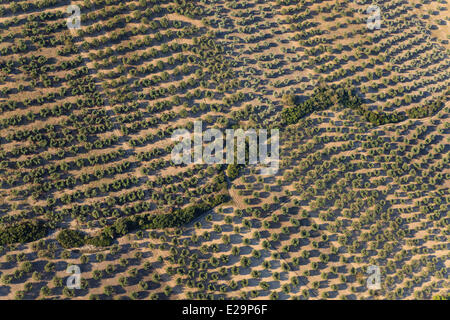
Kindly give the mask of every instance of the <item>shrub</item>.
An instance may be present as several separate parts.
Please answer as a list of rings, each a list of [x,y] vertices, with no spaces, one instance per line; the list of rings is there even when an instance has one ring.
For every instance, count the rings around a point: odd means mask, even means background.
[[[220,194],[207,200],[181,209],[176,209],[173,213],[167,214],[144,214],[139,216],[127,217],[117,220],[114,224],[103,229],[100,235],[87,240],[87,243],[96,246],[107,246],[111,245],[113,239],[122,236],[131,231],[139,229],[159,229],[179,227],[188,223],[197,217],[222,203],[228,201],[229,197],[223,194]]]
[[[57,236],[57,240],[61,245],[63,247],[67,249],[69,248],[82,247],[86,242],[86,236],[81,232],[77,230],[65,229],[60,232]]]
[[[101,235],[92,237],[87,239],[85,244],[89,244],[98,247],[106,247],[111,245],[113,240],[111,237],[108,237],[102,234]]]
[[[430,117],[437,113],[445,105],[444,102],[439,99],[436,99],[423,106],[417,106],[412,108],[407,111],[408,116],[411,118],[421,118]]]
[[[234,180],[239,174],[241,166],[239,165],[233,164],[229,164],[226,171],[227,176],[231,179],[229,180]]]
[[[35,241],[44,237],[47,235],[48,228],[46,224],[41,220],[37,220],[33,221],[26,221],[11,225],[6,227],[2,230],[0,230],[0,245],[3,245],[17,243],[25,243]]]
[[[383,112],[370,111],[363,104],[362,100],[354,90],[347,87],[320,85],[315,88],[312,96],[306,101],[292,107],[285,108],[282,112],[282,119],[285,124],[292,124],[297,123],[300,119],[305,117],[316,111],[320,111],[328,109],[334,105],[338,105],[355,110],[368,121],[375,125],[381,125],[403,121],[406,117],[397,113],[387,114]]]

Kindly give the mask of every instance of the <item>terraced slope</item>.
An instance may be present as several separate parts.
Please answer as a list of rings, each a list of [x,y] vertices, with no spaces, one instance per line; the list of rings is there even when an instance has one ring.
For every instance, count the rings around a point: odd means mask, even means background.
[[[368,1],[92,1],[2,1],[0,24],[0,154],[1,298],[85,298],[182,299],[188,298],[359,299],[425,299],[448,294],[449,132],[449,85],[448,4],[436,1],[377,1],[383,17],[380,30],[371,30],[366,26]],[[202,120],[204,128],[281,129],[280,169],[275,176],[260,176],[258,166],[244,166],[236,179],[228,176],[227,165],[174,165],[170,156],[175,142],[170,137],[176,128],[192,129],[195,120]],[[282,114],[289,108],[303,106],[321,88],[348,88],[363,106],[365,114],[342,103],[321,104],[287,125]],[[67,266],[71,264],[81,266],[82,289],[66,289]],[[366,269],[372,264],[381,267],[382,290],[368,290]],[[82,29],[69,31],[66,24],[68,4],[80,6]],[[62,230],[78,230],[83,237],[75,248],[61,241]]]

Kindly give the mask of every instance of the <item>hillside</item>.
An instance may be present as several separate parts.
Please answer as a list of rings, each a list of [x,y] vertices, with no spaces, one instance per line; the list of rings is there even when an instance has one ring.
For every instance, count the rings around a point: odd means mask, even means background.
[[[74,1],[58,0],[2,1],[0,10],[0,299],[426,299],[448,295],[449,245],[450,54],[449,6],[447,1],[376,1],[381,10],[381,28],[372,30],[367,27],[369,0],[279,0],[275,1],[175,0],[96,0]],[[193,130],[194,122],[201,120],[205,129],[280,129],[279,170],[273,175],[260,175],[261,165],[244,164],[233,172],[227,164],[175,164],[171,156],[175,143],[171,134],[177,129]],[[77,264],[81,271],[81,289],[66,288],[66,268]],[[368,266],[381,267],[381,290],[369,289],[366,285]],[[67,28],[68,5],[80,7],[81,29]]]

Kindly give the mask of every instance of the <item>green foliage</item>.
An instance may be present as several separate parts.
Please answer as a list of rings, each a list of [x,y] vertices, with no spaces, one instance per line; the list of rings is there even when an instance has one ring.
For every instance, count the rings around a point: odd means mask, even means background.
[[[94,237],[87,240],[87,243],[97,246],[102,247],[111,245],[112,239],[114,239],[125,235],[131,231],[141,229],[158,229],[178,227],[184,225],[217,206],[229,200],[228,196],[223,194],[219,194],[206,201],[176,210],[172,213],[168,214],[145,214],[137,216],[128,217],[117,220],[114,224],[103,229],[100,235]]]
[[[295,106],[297,103],[297,99],[295,95],[291,94],[285,94],[282,99],[283,99],[283,103],[291,107]]]
[[[229,164],[226,171],[227,176],[231,179],[229,180],[234,180],[239,174],[241,166],[236,164]]]
[[[295,105],[292,107],[285,108],[282,112],[282,118],[284,123],[289,124],[293,124],[298,122],[302,118],[311,114],[316,111],[324,110],[329,108],[339,101],[332,99],[335,97],[334,92],[332,89],[326,86],[319,86],[314,89],[313,95],[306,101],[300,104]],[[296,101],[292,97],[289,101]]]
[[[106,247],[111,245],[113,240],[114,239],[103,234],[100,234],[100,235],[92,237],[86,240],[86,243],[97,247]]]
[[[37,240],[42,238],[47,235],[48,228],[46,224],[41,220],[36,220],[34,221],[26,221],[11,225],[4,228],[0,232],[0,244],[3,245],[17,243],[25,243]]]
[[[438,112],[445,105],[443,101],[440,100],[442,99],[436,99],[431,102],[423,106],[417,106],[410,109],[407,112],[408,117],[417,119],[419,118],[423,118],[432,116]]]
[[[71,248],[80,247],[84,245],[86,241],[86,236],[81,232],[77,230],[65,229],[60,232],[57,236],[57,241],[60,243],[62,247],[67,248]]]
[[[356,111],[367,121],[375,125],[383,125],[389,123],[394,123],[402,121],[406,119],[406,116],[395,113],[389,114],[382,112],[368,110],[363,104],[361,97],[358,96],[355,90],[351,88],[338,86],[334,85],[330,86],[324,85],[320,85],[315,88],[312,96],[306,101],[292,107],[285,108],[282,112],[282,119],[285,124],[292,124],[296,123],[301,119],[313,113],[313,112],[325,110],[330,108],[334,105],[339,105],[346,108],[350,108]]]
[[[432,299],[435,300],[450,300],[450,295],[444,296],[446,295],[436,295],[435,297],[434,295]]]

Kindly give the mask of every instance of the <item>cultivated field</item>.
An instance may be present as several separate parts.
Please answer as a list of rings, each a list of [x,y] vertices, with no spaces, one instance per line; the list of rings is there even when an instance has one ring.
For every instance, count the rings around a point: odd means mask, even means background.
[[[0,299],[441,299],[449,296],[450,142],[450,6],[448,1],[411,0],[375,1],[381,12],[381,28],[371,30],[367,25],[369,0],[236,0],[83,0],[0,0]],[[184,128],[192,132],[194,121],[202,120],[203,129],[280,129],[280,168],[275,175],[260,175],[261,165],[175,164],[171,158],[174,130]],[[67,6],[78,5],[81,13],[81,29],[67,28]],[[81,289],[69,289],[66,284],[70,264],[81,268]],[[381,289],[370,289],[366,284],[369,266],[380,267]]]

